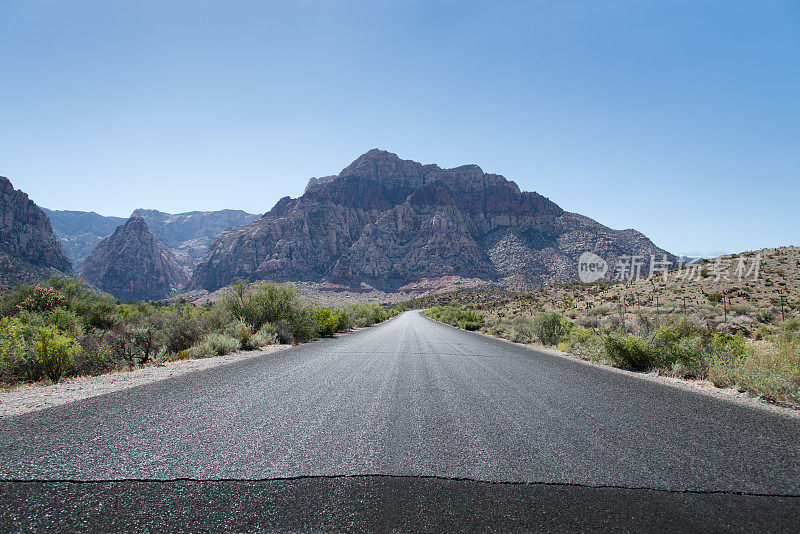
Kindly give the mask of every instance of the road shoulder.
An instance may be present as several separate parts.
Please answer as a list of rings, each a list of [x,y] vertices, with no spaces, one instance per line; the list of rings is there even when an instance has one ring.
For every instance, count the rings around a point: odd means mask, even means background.
[[[80,377],[51,385],[25,388],[0,393],[0,417],[5,417],[23,414],[127,389],[211,368],[225,365],[288,349],[288,345],[266,346],[257,351],[243,351],[221,356],[172,362],[159,365],[153,365],[140,369],[88,377]]]

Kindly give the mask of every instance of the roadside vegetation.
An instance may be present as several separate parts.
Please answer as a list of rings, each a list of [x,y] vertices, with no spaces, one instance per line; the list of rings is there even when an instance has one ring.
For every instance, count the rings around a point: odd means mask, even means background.
[[[484,324],[484,317],[470,310],[466,310],[459,307],[449,306],[438,306],[422,312],[426,315],[438,321],[472,331],[479,330]]]
[[[491,289],[467,289],[419,298],[404,303],[411,308],[429,308],[428,316],[463,328],[462,313],[478,318],[470,321],[470,326],[480,323],[479,331],[518,342],[552,346],[585,359],[632,370],[654,372],[685,379],[706,380],[719,387],[735,387],[774,402],[790,404],[800,407],[800,250],[796,247],[760,250],[763,260],[761,274],[757,280],[717,281],[701,272],[698,281],[680,284],[658,277],[630,282],[556,285],[529,292],[514,292]]]
[[[516,342],[552,346],[585,359],[637,371],[654,371],[679,378],[708,380],[718,387],[737,387],[772,401],[800,406],[800,319],[793,318],[782,323],[759,340],[749,340],[739,333],[714,332],[690,319],[669,317],[655,321],[642,315],[631,321],[604,321],[600,319],[573,321],[556,312],[487,319],[476,311],[457,306],[433,307],[424,313],[432,318],[461,328],[480,331]]]
[[[245,280],[237,280],[218,302],[199,306],[189,303],[144,302],[122,303],[107,295],[100,294],[77,280],[55,277],[46,283],[20,286],[0,294],[0,387],[46,380],[54,383],[66,377],[101,374],[171,361],[220,355],[243,350],[255,350],[267,345],[300,343],[384,321],[401,310],[374,304],[357,304],[341,307],[318,306],[299,299],[293,285],[269,283],[254,286]]]

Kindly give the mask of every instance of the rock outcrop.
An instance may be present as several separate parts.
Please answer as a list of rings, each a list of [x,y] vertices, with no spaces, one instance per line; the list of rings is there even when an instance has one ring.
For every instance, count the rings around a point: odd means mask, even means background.
[[[187,280],[186,274],[171,251],[159,242],[143,218],[132,216],[111,235],[103,239],[87,258],[81,271],[82,277],[99,288],[122,300],[155,300],[162,299],[183,287]]]
[[[534,192],[522,192],[515,183],[499,175],[484,173],[476,164],[449,169],[404,160],[388,152],[371,149],[335,176],[311,179],[304,194],[298,198],[285,197],[257,221],[223,231],[210,246],[206,258],[196,267],[189,287],[212,291],[228,284],[237,277],[286,281],[323,281],[354,286],[364,283],[384,291],[393,291],[416,282],[444,277],[485,280],[510,289],[529,289],[551,283],[578,280],[578,256],[588,250],[613,262],[618,255],[666,254],[636,230],[614,231],[586,217],[566,212],[550,200]]]
[[[47,215],[23,192],[15,189],[7,177],[0,177],[0,253],[4,254],[0,267],[0,280],[5,285],[17,282],[34,282],[45,276],[59,272],[69,273],[73,270],[70,261],[62,251],[61,246],[52,229]]]

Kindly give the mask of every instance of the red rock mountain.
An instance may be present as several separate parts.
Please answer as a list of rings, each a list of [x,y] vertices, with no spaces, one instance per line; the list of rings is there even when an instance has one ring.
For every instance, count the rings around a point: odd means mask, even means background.
[[[0,285],[10,285],[21,282],[35,282],[59,272],[69,273],[73,270],[70,261],[62,251],[60,244],[53,231],[47,216],[24,192],[15,189],[7,177],[0,177]]]
[[[538,193],[521,191],[516,184],[499,175],[484,173],[476,164],[447,169],[406,160],[386,151],[370,150],[335,176],[311,179],[304,194],[298,198],[285,197],[257,221],[223,231],[210,246],[208,254],[196,268],[189,287],[214,291],[238,277],[284,281],[332,282],[354,286],[364,283],[388,292],[421,280],[442,277],[479,278],[511,289],[525,289],[556,282],[576,281],[578,256],[586,250],[613,260],[619,254],[661,254],[665,253],[636,230],[612,230],[584,216],[569,213]]]
[[[132,216],[111,235],[103,239],[86,259],[81,272],[82,277],[99,288],[122,300],[155,300],[162,299],[185,285],[187,279],[183,270],[178,264],[173,253],[160,243],[142,217]]]

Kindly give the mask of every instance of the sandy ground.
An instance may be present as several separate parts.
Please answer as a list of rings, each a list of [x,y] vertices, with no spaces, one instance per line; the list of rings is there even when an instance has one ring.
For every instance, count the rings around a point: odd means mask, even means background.
[[[265,347],[258,351],[238,352],[227,355],[207,358],[172,362],[162,365],[156,365],[128,372],[121,372],[98,376],[76,378],[53,385],[31,387],[0,393],[0,417],[22,414],[134,387],[205,369],[219,366],[290,348],[286,345]]]

